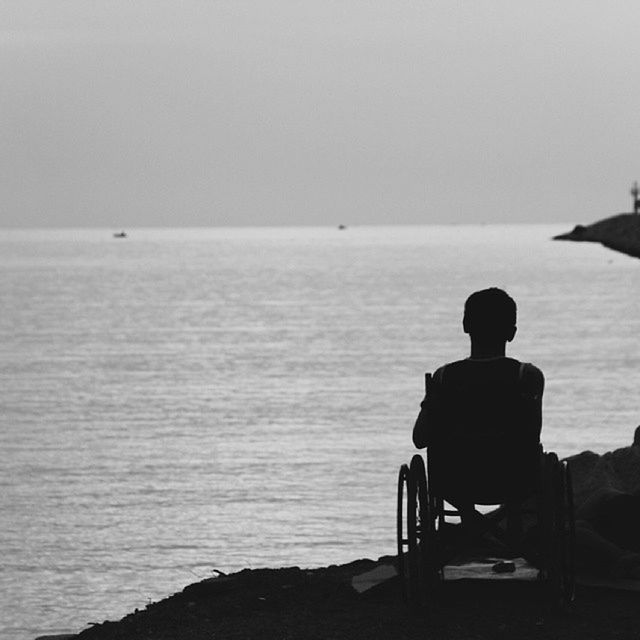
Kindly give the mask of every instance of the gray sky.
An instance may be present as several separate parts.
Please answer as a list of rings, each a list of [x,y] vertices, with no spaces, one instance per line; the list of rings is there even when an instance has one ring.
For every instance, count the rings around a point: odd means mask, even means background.
[[[1,226],[190,226],[298,224],[363,224],[469,222],[587,222],[630,208],[629,186],[640,175],[640,1],[327,0],[1,0],[0,58]]]

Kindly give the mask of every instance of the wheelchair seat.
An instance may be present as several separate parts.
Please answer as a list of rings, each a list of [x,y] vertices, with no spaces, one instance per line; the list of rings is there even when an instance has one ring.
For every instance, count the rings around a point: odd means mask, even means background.
[[[573,600],[575,584],[574,569],[574,548],[575,528],[570,474],[566,463],[559,461],[555,453],[543,453],[541,447],[538,453],[538,466],[532,490],[529,484],[513,485],[501,493],[489,493],[490,486],[478,482],[479,494],[472,487],[461,493],[452,493],[434,471],[433,453],[427,452],[426,462],[421,454],[414,455],[410,464],[401,466],[398,479],[397,524],[398,567],[405,599],[414,607],[423,607],[437,594],[444,579],[444,567],[467,552],[488,533],[502,545],[507,557],[522,557],[538,568],[540,581],[546,590],[549,601],[556,607],[563,607]],[[495,505],[496,509],[488,513],[482,513],[476,509],[476,505]],[[535,523],[526,536],[523,526],[523,520]],[[450,535],[455,526],[456,535]]]
[[[470,443],[448,443],[429,447],[428,456],[432,491],[454,505],[461,501],[487,505],[494,505],[521,500],[530,496],[535,492],[541,459],[541,445],[537,443],[532,446],[514,446],[489,439],[485,442],[477,441]]]

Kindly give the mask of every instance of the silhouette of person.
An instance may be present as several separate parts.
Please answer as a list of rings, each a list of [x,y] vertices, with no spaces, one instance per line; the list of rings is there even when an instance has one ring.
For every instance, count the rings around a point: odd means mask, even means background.
[[[516,333],[516,304],[506,292],[496,288],[474,292],[464,304],[463,329],[470,336],[471,348],[469,358],[449,363],[437,369],[430,380],[413,431],[413,442],[417,448],[432,447],[437,455],[429,457],[445,490],[434,487],[436,493],[443,496],[460,511],[463,520],[472,524],[478,517],[471,500],[485,489],[488,495],[505,495],[505,478],[509,479],[515,499],[530,495],[534,487],[526,481],[536,479],[542,418],[543,374],[536,366],[506,356],[506,344],[512,341]],[[600,455],[587,451],[566,459],[572,474],[576,521],[577,566],[585,571],[612,577],[640,578],[640,425],[635,431],[633,445]],[[535,526],[535,522],[527,522],[527,528]]]
[[[434,452],[430,459],[438,467],[435,475],[446,489],[446,499],[460,509],[471,489],[478,498],[478,493],[503,494],[509,491],[504,479],[509,477],[514,499],[531,492],[537,475],[544,385],[544,374],[536,366],[506,356],[506,344],[512,341],[516,333],[517,308],[513,299],[503,290],[494,287],[473,293],[465,302],[462,330],[470,336],[470,354],[468,358],[449,363],[437,369],[431,379],[413,430],[413,442],[417,448],[432,447]]]

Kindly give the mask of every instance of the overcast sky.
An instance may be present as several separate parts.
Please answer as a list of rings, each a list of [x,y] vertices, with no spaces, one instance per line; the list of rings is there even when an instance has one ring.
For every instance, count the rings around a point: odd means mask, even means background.
[[[628,189],[640,175],[640,1],[399,0],[1,0],[0,54],[1,226],[177,226],[505,222],[588,222],[632,207]]]

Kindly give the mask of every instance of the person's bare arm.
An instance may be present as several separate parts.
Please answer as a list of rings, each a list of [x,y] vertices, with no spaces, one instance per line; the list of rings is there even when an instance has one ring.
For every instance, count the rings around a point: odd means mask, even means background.
[[[542,371],[534,365],[527,363],[524,367],[522,375],[522,389],[530,404],[527,413],[528,431],[539,442],[542,425],[542,400],[544,391],[545,381]]]

